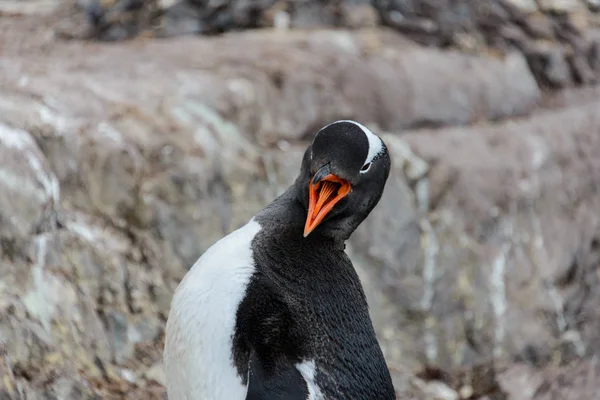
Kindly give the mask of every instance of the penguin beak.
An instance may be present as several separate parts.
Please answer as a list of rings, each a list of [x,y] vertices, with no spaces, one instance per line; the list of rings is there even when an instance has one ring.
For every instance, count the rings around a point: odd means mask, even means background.
[[[351,186],[349,182],[335,175],[330,173],[329,165],[326,165],[318,170],[309,184],[309,208],[304,230],[304,237],[306,237],[317,227],[338,202],[346,196],[351,190]]]

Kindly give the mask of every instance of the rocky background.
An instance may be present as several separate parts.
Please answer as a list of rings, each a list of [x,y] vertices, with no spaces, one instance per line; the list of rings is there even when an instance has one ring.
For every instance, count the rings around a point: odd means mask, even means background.
[[[114,1],[0,0],[0,399],[164,399],[164,375],[161,362],[164,325],[172,292],[188,268],[215,240],[246,222],[248,218],[287,187],[296,175],[303,149],[317,129],[334,119],[355,118],[382,135],[392,154],[394,168],[381,204],[350,240],[349,250],[364,282],[376,327],[401,399],[448,400],[599,399],[600,382],[600,85],[600,2],[589,0],[443,0],[233,1],[198,0]]]

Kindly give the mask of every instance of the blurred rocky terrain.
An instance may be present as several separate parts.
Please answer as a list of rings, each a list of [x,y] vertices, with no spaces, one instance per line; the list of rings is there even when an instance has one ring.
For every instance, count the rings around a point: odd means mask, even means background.
[[[0,2],[0,399],[163,399],[164,385],[161,357],[164,324],[173,290],[190,265],[218,238],[241,225],[295,179],[303,149],[317,129],[335,119],[354,118],[380,133],[391,150],[394,168],[381,204],[350,240],[348,249],[363,280],[378,333],[401,399],[448,400],[597,399],[600,386],[600,272],[600,97],[596,1],[494,1],[490,0],[358,1],[98,1],[23,0]]]
[[[331,1],[309,0],[220,0],[78,0],[74,3],[66,2],[63,13],[64,18],[58,26],[61,36],[72,38],[91,38],[103,40],[118,40],[140,36],[172,36],[184,34],[214,34],[263,27],[306,29],[329,27],[356,29],[382,25],[387,26],[424,45],[439,47],[454,47],[466,52],[504,54],[514,49],[523,54],[540,85],[556,88],[597,82],[600,72],[600,1],[596,0],[335,0]]]

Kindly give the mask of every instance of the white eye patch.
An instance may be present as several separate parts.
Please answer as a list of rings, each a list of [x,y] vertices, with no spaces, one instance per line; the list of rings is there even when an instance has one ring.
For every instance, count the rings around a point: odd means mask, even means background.
[[[353,124],[361,129],[365,135],[368,141],[369,146],[367,155],[360,172],[364,174],[370,170],[372,163],[377,156],[383,152],[384,146],[382,140],[370,130],[363,125],[355,121],[349,120],[340,120],[331,123],[323,128],[324,129],[333,124],[344,122]],[[312,152],[311,157],[312,159]]]

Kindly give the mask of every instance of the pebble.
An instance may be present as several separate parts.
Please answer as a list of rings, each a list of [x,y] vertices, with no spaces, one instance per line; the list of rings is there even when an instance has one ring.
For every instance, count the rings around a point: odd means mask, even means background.
[[[576,9],[581,7],[582,3],[578,0],[538,0],[539,5],[541,9],[545,11],[562,12],[568,12]]]
[[[526,13],[530,13],[534,12],[538,10],[538,6],[535,0],[507,0],[507,2],[519,9],[521,11]]]

